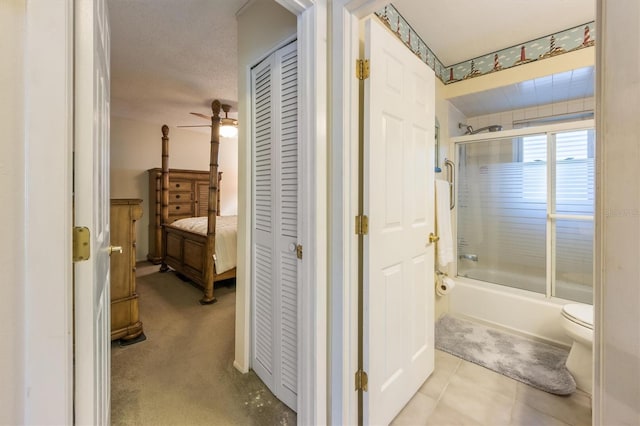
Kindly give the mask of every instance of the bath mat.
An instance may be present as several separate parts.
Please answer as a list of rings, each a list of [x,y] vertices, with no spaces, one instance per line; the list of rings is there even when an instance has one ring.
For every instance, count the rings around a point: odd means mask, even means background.
[[[435,347],[465,360],[482,366],[546,392],[559,395],[568,395],[574,392],[576,388],[575,380],[565,366],[568,352],[560,348],[493,329],[479,324],[446,315],[436,322],[435,331]]]

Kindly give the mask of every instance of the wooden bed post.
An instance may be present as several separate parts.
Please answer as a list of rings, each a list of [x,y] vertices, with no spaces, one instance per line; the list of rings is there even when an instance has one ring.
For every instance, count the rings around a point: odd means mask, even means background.
[[[211,257],[215,255],[215,235],[217,215],[218,185],[218,168],[220,116],[221,104],[218,100],[214,100],[211,105],[212,113],[210,162],[209,181],[208,212],[207,245],[206,253],[210,258],[207,259],[206,266],[203,298],[199,301],[202,305],[217,302],[213,294],[214,286],[214,263]]]
[[[161,211],[161,216],[160,227],[168,224],[169,212],[169,136],[168,138],[169,128],[166,124],[162,126],[162,175]],[[160,269],[160,272],[166,272],[169,268],[165,261],[166,255],[166,233],[162,232],[162,261]]]

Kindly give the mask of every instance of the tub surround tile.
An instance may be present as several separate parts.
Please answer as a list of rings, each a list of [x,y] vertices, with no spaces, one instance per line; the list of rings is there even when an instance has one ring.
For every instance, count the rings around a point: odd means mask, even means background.
[[[577,99],[568,102],[568,108],[567,112],[570,113],[579,112],[584,111],[584,100],[582,99]]]
[[[552,113],[554,116],[557,115],[567,114],[568,112],[568,103],[566,102],[559,102],[552,105]]]

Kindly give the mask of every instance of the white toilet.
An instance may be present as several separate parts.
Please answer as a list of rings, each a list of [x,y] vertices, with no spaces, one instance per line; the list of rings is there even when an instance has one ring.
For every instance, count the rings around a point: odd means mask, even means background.
[[[590,394],[592,393],[593,355],[593,327],[594,319],[593,306],[589,305],[576,303],[564,305],[562,311],[562,327],[573,342],[566,364],[567,368],[574,377],[578,389]]]

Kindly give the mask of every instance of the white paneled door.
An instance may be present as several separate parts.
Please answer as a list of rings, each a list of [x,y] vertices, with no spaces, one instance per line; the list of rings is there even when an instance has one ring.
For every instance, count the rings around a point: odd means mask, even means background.
[[[363,366],[368,375],[368,391],[364,393],[363,424],[388,424],[411,398],[434,369],[434,245],[429,243],[429,234],[434,231],[434,163],[435,83],[433,71],[375,19],[365,21],[365,57],[370,60],[370,76],[365,81],[364,106],[364,212],[369,218],[369,233],[364,238],[364,265]]]
[[[75,62],[74,91],[74,226],[88,228],[90,253],[88,260],[76,262],[74,270],[75,339],[75,424],[110,425],[110,314],[109,257],[110,251],[109,214],[110,210],[109,193],[109,155],[110,79],[109,70],[110,36],[107,10],[105,0],[84,0],[75,2],[74,18],[75,34],[74,38]]]
[[[251,70],[252,88],[253,172],[252,293],[252,368],[277,397],[294,410],[297,406],[299,297],[298,293],[299,261],[297,256],[299,227],[298,195],[298,126],[297,43],[293,42],[278,50]]]

